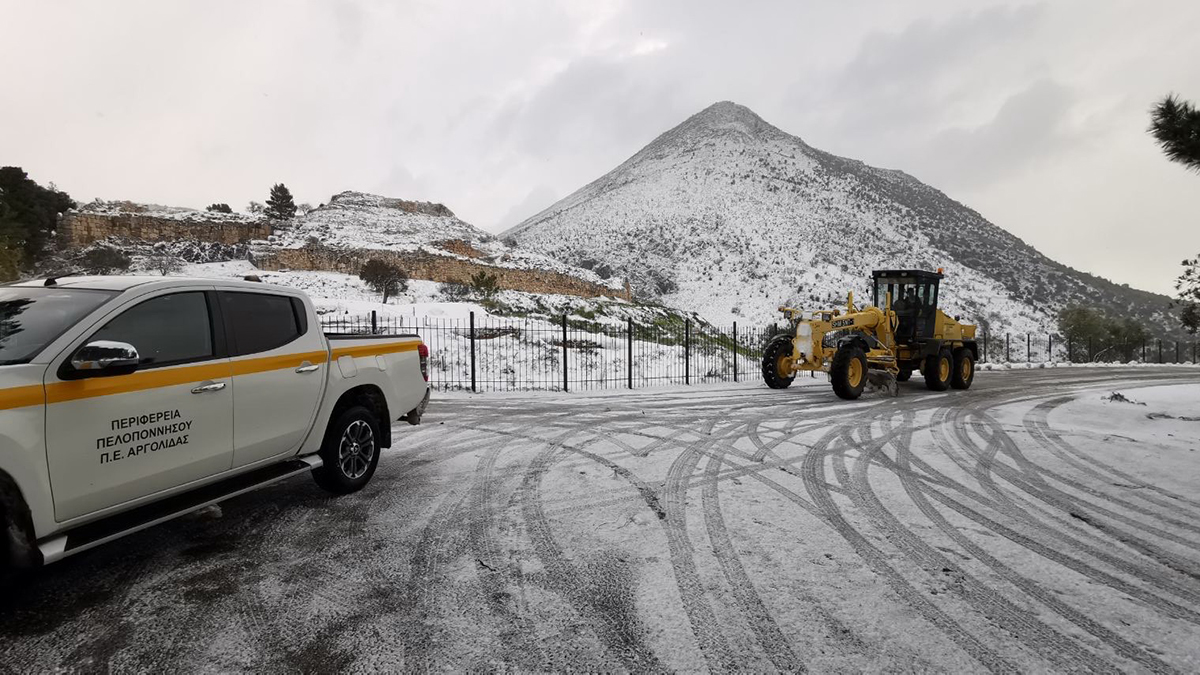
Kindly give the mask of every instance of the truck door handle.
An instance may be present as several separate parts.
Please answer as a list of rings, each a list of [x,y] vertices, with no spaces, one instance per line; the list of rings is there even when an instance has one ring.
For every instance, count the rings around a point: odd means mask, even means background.
[[[304,361],[301,366],[295,369],[295,372],[303,374],[306,373],[313,372],[319,369],[319,364],[312,364],[308,361]]]
[[[209,382],[211,383],[202,384],[192,389],[190,393],[199,394],[214,391],[218,391],[224,389],[226,385],[224,382]]]

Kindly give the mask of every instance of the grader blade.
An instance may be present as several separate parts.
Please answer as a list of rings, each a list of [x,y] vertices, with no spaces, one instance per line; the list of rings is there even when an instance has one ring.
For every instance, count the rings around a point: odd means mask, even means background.
[[[898,383],[895,376],[889,372],[878,370],[872,370],[868,372],[868,383],[872,389],[893,397],[898,396],[899,389]]]

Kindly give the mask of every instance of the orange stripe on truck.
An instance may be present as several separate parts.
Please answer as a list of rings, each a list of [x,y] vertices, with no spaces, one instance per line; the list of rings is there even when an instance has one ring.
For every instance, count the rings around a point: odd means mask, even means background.
[[[299,367],[306,361],[313,363],[325,363],[327,359],[327,352],[323,351],[290,354],[232,361],[233,375],[246,375],[282,369]]]
[[[46,386],[46,401],[50,404],[75,400],[133,392],[201,381],[225,379],[231,377],[231,363],[222,361],[218,363],[209,363],[149,370],[137,372],[127,375],[91,378],[53,383]]]
[[[411,341],[399,343],[391,342],[384,344],[372,344],[350,347],[337,348],[333,350],[333,356],[335,360],[344,356],[363,357],[418,350],[421,343],[419,339],[415,338]]]
[[[43,404],[45,400],[45,392],[42,384],[16,387],[0,390],[0,410],[24,407]]]
[[[299,367],[306,361],[314,364],[327,363],[327,353],[323,350],[214,363],[206,363],[140,371],[121,376],[99,377],[52,383],[46,386],[34,385],[0,389],[0,410],[10,409],[140,391],[208,380],[215,380],[276,370]],[[422,342],[414,341],[379,343],[340,348],[333,350],[334,360],[343,356],[365,357],[417,350]]]

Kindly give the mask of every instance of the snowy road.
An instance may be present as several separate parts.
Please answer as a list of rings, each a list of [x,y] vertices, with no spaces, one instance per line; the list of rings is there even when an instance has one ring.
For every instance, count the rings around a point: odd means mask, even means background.
[[[1200,667],[1200,422],[1200,385],[1200,369],[1061,369],[980,373],[970,392],[930,393],[916,376],[897,398],[839,402],[822,381],[778,392],[747,384],[586,395],[460,396],[434,401],[423,427],[400,426],[372,484],[359,495],[329,500],[304,478],[225,503],[222,513],[176,521],[47,568],[17,590],[0,611],[0,673],[58,669],[319,671],[384,669],[787,670],[1063,670],[1196,672]],[[1101,400],[1117,390],[1134,402]]]

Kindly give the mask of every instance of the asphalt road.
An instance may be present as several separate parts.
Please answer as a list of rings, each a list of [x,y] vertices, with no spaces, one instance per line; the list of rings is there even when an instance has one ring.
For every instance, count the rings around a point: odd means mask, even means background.
[[[422,427],[400,425],[372,483],[361,494],[331,499],[304,477],[229,501],[219,511],[174,521],[56,564],[33,575],[0,602],[0,671],[99,670],[305,671],[467,669],[544,670],[941,670],[1058,670],[1182,672],[1200,671],[1200,451],[1190,455],[1186,436],[1161,445],[1139,430],[1117,435],[1071,426],[1070,405],[1108,391],[1200,382],[1200,369],[1061,369],[981,373],[970,392],[927,393],[918,378],[902,386],[900,397],[839,402],[825,385],[773,390],[732,385],[573,396],[521,395],[435,398]]]

